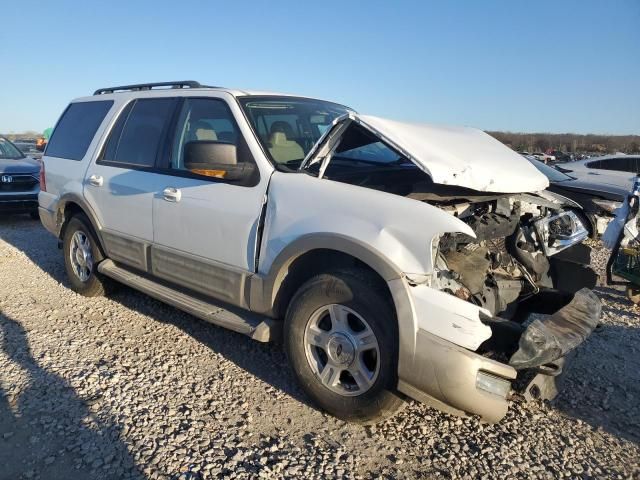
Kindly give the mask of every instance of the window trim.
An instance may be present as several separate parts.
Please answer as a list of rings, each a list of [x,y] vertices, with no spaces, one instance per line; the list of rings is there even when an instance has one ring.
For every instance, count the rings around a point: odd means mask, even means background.
[[[196,95],[192,96],[181,96],[173,116],[170,122],[170,128],[166,137],[160,164],[156,164],[155,173],[171,176],[201,180],[213,183],[223,183],[246,187],[253,187],[259,184],[261,176],[259,167],[239,127],[239,123],[226,99],[219,97]],[[187,100],[193,100],[198,99],[221,102],[224,104],[229,114],[238,137],[244,143],[250,158],[251,162],[255,167],[255,173],[249,181],[230,180],[222,178],[212,177],[196,174],[184,169],[175,169],[170,167],[173,153],[173,144],[177,131],[179,117],[183,107]]]
[[[249,118],[248,113],[243,105],[243,101],[250,99],[260,100],[284,98],[294,100],[308,100],[333,104],[344,108],[348,111],[355,112],[352,108],[335,102],[309,97],[282,95],[242,95],[233,97],[243,116],[243,118],[251,131],[257,144],[261,150],[264,156],[275,170],[286,173],[300,173],[300,170],[286,167],[286,165],[276,162],[269,151],[263,144],[259,136],[256,128],[254,128],[252,123]]]
[[[132,170],[151,171],[157,168],[158,163],[158,159],[163,148],[169,125],[174,118],[176,106],[180,97],[174,97],[164,96],[162,97],[140,97],[134,98],[124,104],[111,126],[107,134],[99,155],[96,160],[96,165],[101,165]],[[107,147],[116,126],[127,108],[132,105],[127,115],[127,117],[119,136],[121,137],[126,128],[127,124],[136,104],[140,100],[160,100],[163,99],[170,99],[173,103],[172,108],[163,126],[159,139],[155,157],[152,165],[143,165],[104,159]],[[117,147],[119,147],[121,138],[120,137]]]
[[[169,176],[173,176],[205,181],[211,183],[222,183],[245,187],[254,187],[260,183],[261,176],[260,169],[239,127],[238,121],[226,99],[219,97],[199,95],[201,96],[185,96],[139,97],[133,98],[124,104],[108,129],[99,154],[96,158],[95,164],[111,167],[157,174]],[[204,99],[224,102],[235,125],[239,136],[245,144],[255,167],[255,173],[249,181],[228,180],[228,179],[212,177],[196,174],[186,170],[173,169],[169,167],[172,151],[172,146],[180,113],[186,99]],[[153,166],[146,166],[103,159],[107,145],[115,127],[127,107],[139,100],[148,98],[153,99],[162,99],[169,98],[175,101],[173,112],[169,115],[169,119],[164,126]],[[128,114],[133,111],[133,106]],[[122,130],[126,127],[126,122]]]

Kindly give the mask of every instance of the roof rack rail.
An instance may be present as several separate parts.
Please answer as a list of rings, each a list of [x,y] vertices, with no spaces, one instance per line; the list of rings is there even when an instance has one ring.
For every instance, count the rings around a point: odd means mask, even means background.
[[[192,88],[212,88],[204,85],[201,85],[198,81],[187,80],[185,81],[162,82],[154,83],[149,83],[118,86],[97,89],[93,95],[97,95],[113,93],[121,91],[133,91],[150,90],[154,88],[165,87],[169,87],[173,89]]]

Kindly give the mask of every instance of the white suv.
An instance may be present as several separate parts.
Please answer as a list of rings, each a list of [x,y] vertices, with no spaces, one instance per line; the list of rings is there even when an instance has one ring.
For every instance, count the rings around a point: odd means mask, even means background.
[[[294,372],[307,394],[322,408],[343,419],[371,423],[397,411],[405,395],[459,415],[476,414],[491,422],[503,418],[516,383],[525,397],[551,398],[566,355],[589,335],[600,318],[600,302],[590,290],[597,278],[588,266],[590,250],[580,242],[588,235],[570,201],[544,190],[548,180],[525,159],[479,130],[397,122],[358,114],[340,104],[294,96],[211,87],[188,81],[106,88],[72,102],[59,119],[45,153],[39,211],[43,225],[59,238],[71,287],[83,296],[101,295],[112,278],[208,321],[262,341],[282,340]],[[527,322],[531,311],[549,315]]]

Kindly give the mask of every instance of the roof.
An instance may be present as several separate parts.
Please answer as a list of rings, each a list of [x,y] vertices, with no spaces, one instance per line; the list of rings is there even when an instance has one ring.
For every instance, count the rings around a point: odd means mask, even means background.
[[[204,85],[195,81],[188,80],[182,81],[147,83],[118,86],[105,87],[97,89],[92,96],[76,98],[72,102],[85,101],[93,101],[103,99],[152,97],[177,96],[184,96],[196,94],[208,93],[214,91],[227,93],[235,97],[246,96],[285,96],[301,98],[312,98],[300,95],[279,92],[243,89]]]

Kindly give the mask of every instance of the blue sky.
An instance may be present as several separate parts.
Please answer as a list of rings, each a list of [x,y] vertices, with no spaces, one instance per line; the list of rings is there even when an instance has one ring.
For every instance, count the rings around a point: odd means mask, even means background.
[[[87,95],[99,87],[129,83],[190,79],[209,84],[290,92],[342,102],[364,113],[406,120],[468,125],[494,130],[630,134],[640,134],[640,0],[432,1],[268,1],[242,2],[188,1],[22,1],[1,7],[0,52],[4,68],[0,76],[0,133],[51,127],[70,98]]]

